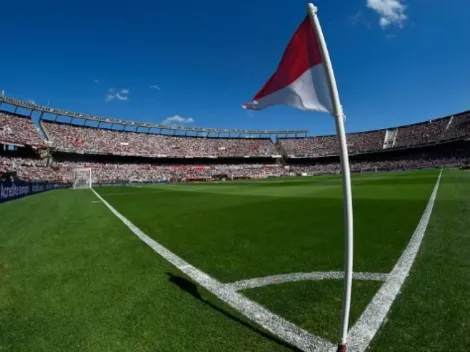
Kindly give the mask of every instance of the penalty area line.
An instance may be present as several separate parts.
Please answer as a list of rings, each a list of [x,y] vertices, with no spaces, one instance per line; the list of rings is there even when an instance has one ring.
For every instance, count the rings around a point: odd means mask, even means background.
[[[427,205],[411,239],[385,282],[376,294],[356,323],[349,331],[348,351],[353,352],[361,352],[365,351],[384,321],[403,284],[407,277],[419,250],[421,244],[430,219],[439,187],[442,174],[441,170]]]
[[[235,291],[230,284],[224,284],[196,268],[151,238],[121,214],[92,188],[90,189],[114,215],[123,223],[140,239],[150,247],[158,254],[195,282],[206,289],[213,294],[219,299],[239,312],[253,322],[259,325],[280,339],[297,348],[303,351],[321,352],[328,351],[335,351],[336,347],[333,343],[320,337],[314,335],[300,328],[294,324],[273,313],[261,305],[249,299],[243,295]]]

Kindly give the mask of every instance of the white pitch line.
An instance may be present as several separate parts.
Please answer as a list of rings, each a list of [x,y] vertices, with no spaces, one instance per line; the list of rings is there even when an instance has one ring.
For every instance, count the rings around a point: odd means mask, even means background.
[[[376,333],[383,323],[390,309],[410,271],[419,249],[429,222],[439,187],[442,174],[441,170],[432,193],[428,202],[427,206],[415,231],[405,250],[402,254],[392,271],[385,282],[369,304],[357,322],[351,329],[349,334],[348,351],[353,352],[363,352],[369,345]]]
[[[336,346],[329,341],[311,334],[292,323],[271,312],[259,304],[250,300],[241,294],[231,289],[230,285],[221,283],[188,263],[152,239],[133,224],[113,207],[92,188],[93,192],[114,215],[119,219],[138,237],[157,253],[194,281],[212,293],[221,300],[238,311],[252,321],[256,323],[282,340],[303,351],[323,351],[335,351]]]
[[[265,277],[242,280],[227,284],[229,287],[235,291],[245,290],[246,289],[257,288],[269,285],[301,281],[306,281],[338,279],[344,279],[344,272],[335,272],[319,272],[297,273],[285,274]],[[353,274],[353,279],[358,280],[386,281],[388,274],[382,273],[364,273],[360,272]]]
[[[140,192],[142,191],[136,192],[120,192],[114,193],[112,192],[108,193],[103,194],[108,197],[111,196],[139,196],[151,194],[158,194],[165,193],[164,191],[160,190],[145,190],[145,192]],[[138,188],[136,187],[131,187],[134,188]]]

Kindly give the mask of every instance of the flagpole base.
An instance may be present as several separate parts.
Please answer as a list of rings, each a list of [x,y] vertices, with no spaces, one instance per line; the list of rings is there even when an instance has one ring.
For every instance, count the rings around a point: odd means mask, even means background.
[[[339,343],[341,344],[338,344],[337,352],[347,352],[347,345],[345,344]]]

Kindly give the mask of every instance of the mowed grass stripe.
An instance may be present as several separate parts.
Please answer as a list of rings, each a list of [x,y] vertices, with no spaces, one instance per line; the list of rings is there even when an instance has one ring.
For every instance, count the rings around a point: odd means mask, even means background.
[[[288,185],[262,186],[275,192],[296,193],[306,193],[310,188],[316,190],[307,197],[279,197],[244,194],[261,188],[250,183],[245,187],[240,182],[238,194],[216,193],[217,185],[213,185],[214,192],[173,192],[171,187],[196,189],[199,185],[162,185],[157,187],[169,191],[159,194],[145,194],[146,187],[135,190],[142,195],[137,197],[104,196],[115,208],[151,237],[192,264],[219,280],[227,282],[250,278],[296,272],[337,271],[343,268],[343,208],[341,187],[330,187],[341,183],[340,177],[287,180]],[[374,272],[389,272],[407,244],[424,210],[437,177],[437,170],[410,174],[404,173],[385,177],[371,176],[357,177],[353,185],[355,213],[355,271]],[[113,192],[120,193],[122,189],[114,188]],[[97,192],[105,192],[104,187]]]
[[[387,322],[379,332],[372,344],[371,351],[466,351],[470,342],[469,334],[470,328],[470,302],[469,298],[470,285],[470,173],[456,170],[445,170],[442,179],[434,210],[418,256],[400,295],[393,306]]]
[[[0,224],[0,351],[255,351],[282,351],[291,349],[249,324],[209,294],[189,282],[137,238],[100,203],[93,203],[97,198],[89,191],[60,190],[29,197],[0,205],[2,220]]]

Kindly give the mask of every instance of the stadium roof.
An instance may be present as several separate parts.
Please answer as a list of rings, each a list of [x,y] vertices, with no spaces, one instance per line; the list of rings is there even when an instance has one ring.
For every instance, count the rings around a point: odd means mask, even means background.
[[[126,120],[104,117],[100,117],[82,113],[72,112],[47,106],[38,105],[34,103],[0,95],[0,105],[3,103],[9,104],[14,106],[28,109],[32,112],[37,111],[41,112],[41,120],[44,113],[68,117],[72,119],[77,119],[93,121],[100,123],[114,124],[131,126],[138,128],[140,127],[149,129],[154,128],[164,130],[200,132],[215,133],[225,133],[263,135],[296,135],[306,136],[308,131],[306,130],[246,130],[228,129],[206,128],[202,128],[182,126],[176,126]]]

